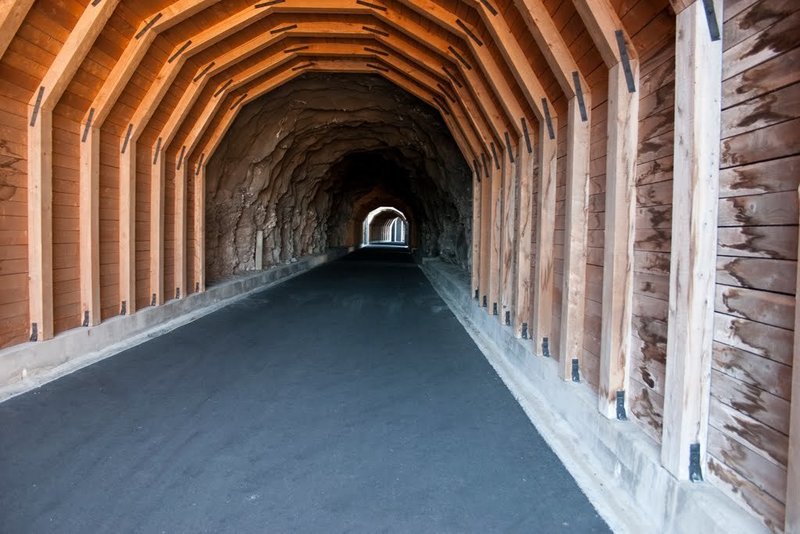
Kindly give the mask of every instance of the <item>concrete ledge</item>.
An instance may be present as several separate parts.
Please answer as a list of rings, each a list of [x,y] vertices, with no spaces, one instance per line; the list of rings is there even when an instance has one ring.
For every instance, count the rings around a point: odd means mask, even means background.
[[[615,532],[671,532],[738,533],[767,532],[764,526],[712,485],[680,482],[661,467],[659,447],[632,423],[606,419],[597,410],[596,397],[586,385],[563,381],[559,378],[556,361],[535,355],[531,341],[516,339],[511,329],[500,324],[498,318],[490,315],[470,297],[469,276],[454,266],[426,258],[421,267],[434,287],[465,327],[538,430],[565,465],[594,506]]]
[[[302,258],[295,262],[261,271],[245,274],[210,287],[205,292],[190,295],[185,298],[170,301],[161,306],[145,308],[131,315],[114,317],[94,327],[78,328],[64,332],[45,342],[20,344],[0,351],[0,402],[14,396],[30,390],[195,320],[250,294],[262,290],[345,255],[353,249],[337,248],[322,254]]]

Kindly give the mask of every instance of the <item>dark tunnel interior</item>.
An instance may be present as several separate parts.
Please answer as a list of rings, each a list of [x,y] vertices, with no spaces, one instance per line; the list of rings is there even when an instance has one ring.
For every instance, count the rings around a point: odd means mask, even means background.
[[[334,247],[360,245],[363,222],[368,213],[381,206],[395,207],[407,216],[411,233],[408,241],[419,257],[437,257],[468,270],[472,223],[472,174],[438,111],[378,75],[307,73],[244,107],[207,166],[207,277],[212,282],[255,268],[255,241],[259,230],[264,232],[264,267],[284,263]]]

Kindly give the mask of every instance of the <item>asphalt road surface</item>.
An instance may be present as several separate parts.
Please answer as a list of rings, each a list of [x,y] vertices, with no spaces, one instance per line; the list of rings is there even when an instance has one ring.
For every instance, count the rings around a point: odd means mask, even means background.
[[[475,532],[606,532],[607,527],[417,266],[404,251],[366,249],[236,303],[174,331],[0,405],[0,533],[193,532],[368,532],[458,533]]]

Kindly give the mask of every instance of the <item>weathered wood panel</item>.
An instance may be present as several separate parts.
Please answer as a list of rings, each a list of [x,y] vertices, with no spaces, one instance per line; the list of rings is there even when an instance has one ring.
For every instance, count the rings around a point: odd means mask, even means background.
[[[771,0],[744,3],[730,0],[726,2],[727,19],[723,29],[723,100],[715,330],[712,371],[712,407],[710,424],[708,469],[711,481],[764,520],[773,531],[782,531],[786,482],[786,467],[796,284],[798,203],[796,190],[800,181],[800,74],[794,66],[800,58],[796,36],[800,28],[800,6],[795,2]]]

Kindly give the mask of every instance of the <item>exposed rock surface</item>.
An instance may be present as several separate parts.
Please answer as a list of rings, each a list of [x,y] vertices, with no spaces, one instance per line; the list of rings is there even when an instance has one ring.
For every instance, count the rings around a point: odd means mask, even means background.
[[[212,158],[207,168],[207,274],[210,282],[254,267],[256,231],[264,230],[264,266],[282,263],[335,246],[351,245],[361,230],[362,218],[374,208],[388,203],[404,211],[411,224],[412,243],[416,243],[424,256],[436,256],[468,268],[472,195],[471,172],[437,111],[378,76],[340,74],[307,74],[244,107]]]

